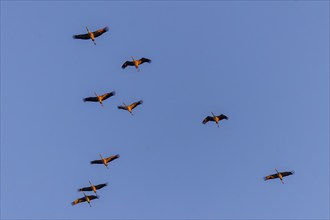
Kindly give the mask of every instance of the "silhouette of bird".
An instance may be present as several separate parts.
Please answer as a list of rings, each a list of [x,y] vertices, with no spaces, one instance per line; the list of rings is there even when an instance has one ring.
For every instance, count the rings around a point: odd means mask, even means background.
[[[95,38],[100,36],[104,33],[108,31],[110,29],[107,27],[105,27],[96,31],[92,32],[91,33],[86,25],[87,32],[89,32],[85,34],[73,35],[74,40],[75,39],[81,39],[86,40],[91,39],[93,41],[94,45],[96,45]]]
[[[282,184],[284,184],[283,179],[283,177],[290,176],[288,175],[292,175],[296,172],[293,171],[289,172],[279,172],[277,171],[279,170],[275,169],[277,173],[269,175],[265,177],[264,178],[265,181],[278,178],[281,180]]]
[[[72,203],[70,204],[75,205],[79,203],[86,202],[86,200],[89,204],[91,208],[92,207],[90,203],[90,201],[94,199],[98,199],[100,197],[92,195],[88,195],[88,197],[83,191],[84,197],[79,198],[72,202]]]
[[[139,105],[143,103],[143,100],[141,100],[136,102],[135,102],[127,106],[124,102],[123,105],[124,106],[118,106],[118,109],[126,110],[132,115],[133,115],[132,110]]]
[[[151,63],[151,60],[146,58],[142,58],[139,60],[135,60],[131,55],[131,57],[133,61],[126,61],[122,66],[123,70],[124,69],[128,66],[135,66],[135,67],[139,73],[140,69],[139,71],[139,65],[140,65],[146,62],[149,63]]]
[[[204,119],[202,123],[205,124],[210,121],[215,121],[218,127],[219,127],[218,123],[219,121],[224,119],[228,120],[228,117],[226,115],[222,114],[218,116],[216,116],[212,113],[214,112],[211,112],[213,116],[208,116]]]
[[[110,97],[115,95],[116,93],[117,92],[113,91],[109,93],[106,93],[100,96],[98,95],[94,92],[94,95],[95,93],[96,97],[88,97],[83,99],[84,102],[99,102],[103,108],[103,104],[102,102]]]
[[[106,169],[110,169],[108,167],[108,163],[120,157],[120,155],[119,154],[115,155],[113,155],[107,158],[103,158],[101,154],[100,153],[101,160],[97,160],[91,161],[91,164],[103,164],[108,168]]]
[[[97,190],[102,188],[108,185],[107,184],[107,183],[95,185],[92,184],[90,180],[89,181],[89,182],[91,186],[89,187],[84,187],[77,190],[80,191],[93,191],[97,196]]]

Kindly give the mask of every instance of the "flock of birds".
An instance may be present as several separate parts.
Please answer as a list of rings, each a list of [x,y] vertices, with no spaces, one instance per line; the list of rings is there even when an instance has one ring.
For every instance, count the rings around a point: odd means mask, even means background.
[[[90,201],[94,199],[98,199],[97,190],[107,186],[107,183],[97,184],[99,185],[93,185],[89,179],[90,186],[78,189],[78,191],[83,193],[84,197],[79,198],[73,201],[72,204],[73,205],[84,202],[88,202],[91,208]],[[74,35],[73,38],[75,39],[90,40],[96,45],[95,38],[100,36],[109,30],[108,26],[93,32],[89,31],[88,27],[86,27],[87,33],[85,34]],[[87,97],[82,100],[85,102],[99,102],[103,108],[103,101],[115,95],[117,93],[114,91],[101,95],[97,95],[95,92],[95,96],[91,97]],[[123,70],[124,69],[129,66],[134,66],[138,72],[140,70],[138,66],[144,63],[151,63],[150,59],[144,57],[136,61],[132,56],[132,61],[126,61],[122,66]],[[279,178],[283,185],[284,183],[283,178],[294,174],[294,171],[290,171],[280,172],[276,169],[276,173],[264,177],[264,181]],[[228,118],[225,114],[216,115],[211,111],[212,116],[206,116],[202,122],[204,125],[210,121],[214,121],[219,129],[219,121],[224,120],[228,120]],[[108,168],[108,163],[120,157],[119,154],[111,156],[107,158],[103,158],[100,153],[101,160],[97,160],[91,161],[91,164],[102,164]],[[132,110],[143,103],[143,100],[139,100],[129,105],[123,104],[122,106],[118,106],[118,109],[126,110],[133,116]],[[84,191],[93,191],[96,195],[86,195]]]

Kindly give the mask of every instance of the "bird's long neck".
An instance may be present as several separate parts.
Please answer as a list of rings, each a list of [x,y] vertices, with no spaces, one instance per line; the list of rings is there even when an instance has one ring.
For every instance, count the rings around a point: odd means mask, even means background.
[[[86,25],[86,29],[89,34],[90,32],[87,26]]]

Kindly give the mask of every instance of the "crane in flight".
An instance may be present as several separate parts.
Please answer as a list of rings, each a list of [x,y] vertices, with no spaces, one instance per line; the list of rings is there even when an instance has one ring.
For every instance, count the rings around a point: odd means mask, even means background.
[[[109,30],[109,28],[107,27],[102,28],[93,32],[90,31],[86,25],[87,34],[83,34],[73,35],[74,40],[75,39],[79,39],[86,40],[91,39],[93,41],[94,45],[96,45],[95,38],[101,36],[101,35]]]
[[[132,60],[133,61],[127,61],[122,65],[122,69],[124,69],[128,66],[135,66],[136,70],[139,72],[140,72],[139,65],[140,65],[146,62],[149,63],[151,63],[151,60],[147,58],[142,57],[141,59],[137,60],[134,59],[133,56],[131,56]]]
[[[292,171],[288,172],[289,171],[283,172],[279,172],[275,167],[276,173],[274,174],[272,174],[265,177],[264,178],[265,181],[278,178],[281,180],[282,184],[284,184],[283,177],[289,176],[294,174],[296,172]]]
[[[93,191],[96,195],[97,197],[97,190],[102,188],[108,185],[107,183],[99,184],[97,185],[93,185],[89,179],[90,187],[84,187],[77,190],[80,191]]]
[[[142,100],[135,102],[127,106],[124,102],[123,105],[124,106],[118,106],[118,109],[126,110],[127,111],[132,115],[133,115],[132,110],[139,105],[143,103],[143,100]]]
[[[102,164],[106,166],[108,168],[106,169],[110,169],[108,167],[108,163],[109,163],[114,160],[120,157],[120,155],[119,154],[115,155],[113,155],[107,158],[103,158],[101,154],[100,153],[101,160],[95,160],[91,161],[91,164]]]
[[[211,114],[212,112],[212,116],[208,116],[204,119],[202,123],[205,124],[210,121],[212,121],[216,122],[216,123],[219,129],[219,125],[218,123],[219,121],[224,119],[228,120],[228,117],[226,115],[222,114],[218,116],[214,115],[212,111]]]
[[[82,100],[85,102],[99,102],[103,108],[103,101],[109,98],[110,97],[115,95],[116,93],[115,91],[111,91],[113,92],[102,94],[104,95],[99,95],[101,96],[97,95],[94,91],[95,97],[87,97]]]
[[[79,198],[74,201],[71,203],[73,206],[79,203],[85,202],[87,201],[90,206],[91,207],[92,207],[90,203],[90,201],[94,199],[98,199],[100,197],[92,195],[88,195],[88,197],[83,191],[84,197]]]

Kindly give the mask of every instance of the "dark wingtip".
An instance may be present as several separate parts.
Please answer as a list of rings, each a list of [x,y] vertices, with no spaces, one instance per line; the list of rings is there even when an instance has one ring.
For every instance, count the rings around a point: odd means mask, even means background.
[[[143,104],[143,100],[140,100],[139,103],[142,104]]]
[[[113,91],[110,93],[112,96],[116,95],[116,93],[117,92]]]
[[[86,98],[81,99],[84,101],[82,102],[86,102]]]
[[[76,36],[74,35],[71,36],[73,37],[71,38],[76,39]]]
[[[109,31],[109,27],[107,26],[104,28],[105,32]]]

